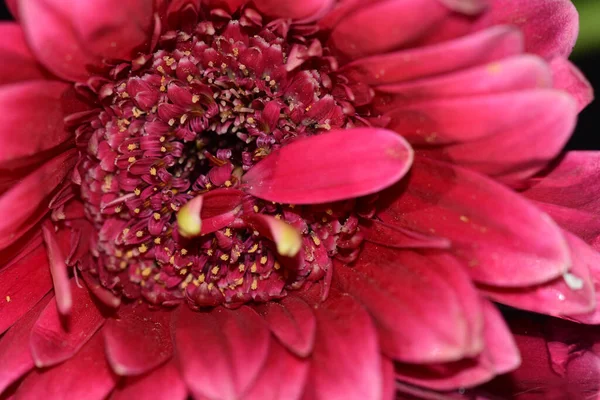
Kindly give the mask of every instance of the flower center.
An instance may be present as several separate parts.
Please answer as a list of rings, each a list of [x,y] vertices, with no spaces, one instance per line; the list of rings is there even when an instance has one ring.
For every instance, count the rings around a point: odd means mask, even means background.
[[[313,207],[267,203],[241,191],[240,177],[274,150],[299,137],[314,135],[336,128],[353,126],[355,113],[342,82],[335,78],[335,60],[327,55],[311,26],[294,27],[281,20],[264,25],[255,10],[245,8],[229,20],[217,16],[201,22],[191,31],[169,31],[162,34],[154,53],[114,67],[96,90],[101,110],[93,121],[78,127],[78,141],[86,150],[78,167],[86,215],[98,232],[92,243],[92,254],[95,260],[88,268],[105,287],[131,298],[143,297],[154,304],[169,304],[185,299],[194,307],[262,301],[284,296],[288,290],[297,290],[323,278],[330,268],[332,256],[350,259],[356,255],[361,240],[352,201]],[[177,212],[191,200],[203,194],[216,214],[195,238],[183,237],[177,224]],[[245,218],[249,214],[265,215],[288,224],[300,234],[301,247],[287,253]]]

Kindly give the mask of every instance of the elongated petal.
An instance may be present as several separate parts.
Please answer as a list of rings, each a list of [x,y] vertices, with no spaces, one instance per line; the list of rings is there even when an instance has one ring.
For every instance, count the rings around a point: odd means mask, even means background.
[[[478,296],[467,275],[458,263],[442,259],[440,263],[407,250],[397,251],[366,244],[353,269],[339,265],[334,271],[334,281],[360,301],[368,310],[377,329],[383,353],[392,358],[406,362],[425,363],[452,361],[477,354],[482,349],[482,317]]]
[[[39,315],[50,299],[50,294],[42,300],[31,310],[18,321],[0,340],[0,365],[3,365],[0,369],[0,394],[15,381],[35,366],[31,354],[29,344],[29,335],[31,330]]]
[[[66,131],[63,123],[64,111],[61,105],[61,100],[69,86],[64,83],[56,81],[31,81],[2,86],[0,90],[0,108],[5,111],[0,115],[0,123],[2,127],[0,134],[0,167],[10,167],[12,162],[21,158],[29,157],[50,149],[62,143],[72,136],[71,132]]]
[[[224,228],[233,222],[241,208],[241,204],[244,192],[234,189],[215,189],[203,195],[198,196],[187,203],[178,213],[178,222],[180,231],[184,236],[189,237],[208,234],[218,230]]]
[[[19,12],[28,40],[38,59],[50,70],[62,78],[75,81],[85,81],[93,69],[102,66],[101,59],[131,59],[135,51],[147,42],[150,36],[153,8],[152,2],[141,0],[95,0],[87,1],[36,0],[20,2]]]
[[[552,76],[550,68],[540,57],[528,55],[520,55],[455,73],[433,78],[424,79],[413,82],[391,85],[385,85],[377,87],[377,93],[374,102],[375,109],[382,113],[396,109],[404,109],[423,101],[466,96],[487,95],[494,93],[500,93],[539,88],[550,88],[552,84]]]
[[[304,389],[305,383],[308,373],[309,362],[290,353],[280,344],[276,342],[271,342],[269,350],[269,354],[264,367],[249,391],[244,396],[244,400],[293,400],[300,399]]]
[[[100,400],[105,398],[116,384],[117,378],[110,369],[103,353],[103,343],[102,336],[98,332],[80,352],[71,359],[58,366],[41,372],[37,370],[28,376],[22,383],[17,392],[17,398],[28,400],[46,399],[53,400],[62,400],[67,398],[93,400]]]
[[[596,265],[600,260],[600,255],[573,235],[565,233],[569,245],[572,261],[572,266],[568,274],[550,282],[529,288],[507,289],[488,287],[480,287],[480,291],[495,301],[529,311],[558,316],[574,316],[574,319],[579,320],[576,315],[592,312],[596,307],[596,296],[593,281],[590,272],[591,267],[597,269]],[[598,317],[597,312],[580,316],[582,321],[595,321]]]
[[[370,242],[377,244],[394,248],[433,248],[446,249],[451,247],[451,243],[448,239],[423,234],[379,221],[375,220],[363,220],[361,223],[361,232],[365,235],[365,239]]]
[[[533,91],[521,92],[522,101],[526,101],[532,106],[521,120],[514,120],[513,125],[504,130],[477,140],[438,147],[433,146],[422,150],[420,154],[436,159],[442,159],[494,177],[505,182],[518,181],[529,177],[543,169],[560,154],[575,128],[578,110],[577,105],[571,96],[555,90],[539,90]],[[544,146],[537,145],[544,140]]]
[[[486,9],[488,5],[488,0],[438,0],[445,5],[453,10],[467,14],[477,14]]]
[[[483,64],[524,52],[522,36],[518,30],[509,26],[497,26],[450,41],[434,45],[403,50],[397,52],[363,58],[348,64],[340,69],[342,73],[354,82],[360,82],[371,85],[393,84],[441,74]]]
[[[317,328],[314,351],[311,360],[309,376],[304,395],[305,399],[349,400],[378,399],[382,393],[381,358],[378,346],[376,333],[368,314],[360,304],[350,296],[332,293],[326,302],[317,308],[315,312],[317,319]]]
[[[401,137],[393,132],[381,129],[362,128],[347,130],[336,130],[322,135],[300,139],[272,153],[256,165],[242,177],[247,192],[259,198],[282,203],[303,204],[323,203],[356,197],[376,192],[396,182],[404,176],[412,164],[413,153],[408,143]]]
[[[59,155],[37,169],[0,197],[0,249],[14,243],[26,230],[21,227],[29,223],[28,219],[34,214],[39,207],[47,207],[44,203],[51,201],[48,197],[68,174],[75,163],[75,149]],[[38,220],[44,214],[38,215]]]
[[[48,74],[38,63],[28,47],[26,43],[22,29],[19,25],[13,22],[2,22],[0,25],[0,53],[3,54],[3,61],[0,65],[0,84],[4,84],[22,81],[44,79]]]
[[[500,313],[496,310],[494,305],[488,302],[485,306],[485,350],[481,355],[473,359],[467,359],[454,363],[419,366],[414,365],[398,364],[396,370],[397,378],[402,381],[436,390],[449,390],[474,386],[485,382],[497,375],[503,374],[517,368],[521,361],[519,353],[511,334]]]
[[[193,395],[202,398],[236,398],[249,387],[258,374],[267,356],[269,340],[269,333],[259,316],[249,308],[242,307],[234,311],[230,311],[219,308],[211,312],[195,312],[186,307],[179,307],[175,336],[179,363],[183,378]],[[203,347],[197,344],[203,342]]]
[[[177,224],[180,235],[184,237],[192,237],[200,235],[202,227],[202,220],[200,215],[203,203],[203,196],[197,196],[184,205],[177,213]]]
[[[275,243],[278,254],[288,257],[293,257],[297,255],[301,248],[302,244],[302,236],[294,227],[286,222],[269,215],[261,214],[250,214],[243,217],[251,227],[266,237],[270,239]]]
[[[139,377],[127,378],[122,386],[118,386],[113,393],[111,397],[112,400],[129,400],[133,399],[156,400],[184,400],[188,397],[187,389],[180,375],[180,373],[173,362],[169,362],[157,368],[150,373]]]
[[[47,252],[53,282],[53,286],[55,294],[55,300],[58,312],[63,317],[68,317],[72,308],[72,296],[69,278],[64,257],[55,236],[54,227],[51,222],[47,221],[42,224],[42,232]]]
[[[116,374],[125,376],[142,374],[147,372],[171,358],[173,351],[170,326],[171,310],[161,310],[151,311],[146,304],[134,304],[119,308],[118,318],[110,318],[102,329],[105,340],[107,358],[113,370]]]
[[[270,302],[257,306],[257,310],[264,318],[275,337],[290,351],[301,357],[307,357],[313,349],[315,336],[316,320],[312,309],[302,300],[296,297],[289,296],[283,299],[278,303],[274,302]]]
[[[53,366],[74,356],[103,324],[105,319],[92,300],[87,290],[78,288],[73,279],[70,284],[73,295],[73,308],[69,319],[65,325],[58,314],[55,300],[51,301],[42,312],[31,332],[30,344],[32,353],[36,366],[41,367]]]
[[[0,333],[4,332],[22,316],[28,312],[38,302],[52,289],[52,281],[45,247],[40,245],[26,256],[6,267],[0,269],[0,292],[2,296],[0,299]]]
[[[293,0],[255,0],[254,3],[258,10],[266,15],[279,18],[305,19],[318,14],[329,8],[333,5],[334,1],[330,0],[309,0],[301,2]]]
[[[555,88],[565,90],[576,99],[578,106],[578,111],[580,111],[586,107],[594,98],[594,92],[592,86],[582,73],[568,60],[561,58],[556,58],[551,61],[550,65],[552,69],[554,85]]]
[[[381,215],[384,222],[392,223],[425,233],[431,233],[445,237],[452,241],[455,253],[464,261],[472,278],[479,282],[500,287],[505,286],[528,286],[546,282],[563,275],[571,265],[568,247],[561,231],[548,216],[540,211],[526,200],[508,189],[482,176],[467,170],[436,161],[417,158],[406,185],[397,185],[383,195],[389,205]]]
[[[575,44],[578,32],[578,14],[571,0],[530,0],[524,1],[502,0],[493,0],[489,2],[492,7],[476,25],[475,29],[498,24],[511,24],[520,28],[525,36],[526,50],[543,56],[549,59],[559,56],[567,58]]]
[[[355,59],[396,49],[417,39],[439,22],[448,14],[449,10],[435,0],[408,0],[399,2],[395,0],[388,0],[373,3],[357,9],[352,13],[341,20],[331,34],[329,45],[338,52],[351,59]],[[372,23],[377,20],[377,24]]]

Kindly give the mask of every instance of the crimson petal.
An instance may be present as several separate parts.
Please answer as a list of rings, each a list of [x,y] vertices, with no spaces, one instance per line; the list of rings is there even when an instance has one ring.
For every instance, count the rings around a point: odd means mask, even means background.
[[[246,192],[262,199],[281,203],[304,204],[324,203],[351,198],[374,193],[396,182],[404,176],[412,164],[413,154],[409,144],[400,136],[390,131],[370,128],[356,128],[348,130],[335,130],[325,134],[301,139],[291,143],[272,153],[248,171],[242,178]]]
[[[30,343],[33,358],[37,367],[46,367],[55,365],[74,356],[103,324],[105,319],[92,300],[87,289],[80,289],[72,279],[71,288],[73,296],[73,308],[69,320],[63,323],[58,313],[55,300],[51,301],[42,312],[31,332]]]
[[[305,357],[309,355],[313,348],[315,335],[316,321],[313,311],[304,301],[297,297],[290,296],[285,298],[278,303],[274,302],[270,302],[256,306],[258,312],[264,318],[272,332],[287,349],[301,357]]]
[[[195,312],[186,307],[179,307],[175,330],[175,339],[178,357],[183,379],[194,396],[201,398],[220,399],[238,398],[252,383],[257,376],[267,357],[269,341],[269,332],[260,317],[250,308],[244,306],[233,311],[220,308],[215,309],[211,312]]]
[[[317,319],[317,327],[314,351],[312,355],[308,381],[304,395],[304,399],[325,400],[352,400],[377,399],[381,397],[383,388],[381,365],[381,359],[376,333],[368,314],[362,306],[349,295],[342,295],[332,292],[326,302],[320,305],[315,311]]]
[[[122,387],[118,386],[110,398],[112,400],[129,400],[133,399],[156,400],[185,400],[188,394],[187,389],[174,363],[170,361],[154,370],[150,373],[139,377],[131,378],[126,379]]]
[[[334,2],[333,0],[307,0],[300,2],[296,0],[254,0],[254,3],[257,9],[266,15],[279,18],[306,19],[321,13],[332,6]]]
[[[135,303],[120,308],[117,317],[109,319],[103,327],[103,333],[105,341],[107,358],[113,370],[119,375],[125,376],[142,374],[149,371],[167,360],[172,356],[173,348],[170,329],[171,310],[161,310],[151,311],[146,304]]]
[[[380,215],[383,221],[426,233],[432,233],[452,240],[454,251],[465,263],[472,278],[478,282],[491,285],[513,287],[533,285],[546,282],[563,275],[571,265],[568,247],[561,231],[550,218],[514,192],[482,176],[467,170],[437,161],[417,158],[407,181],[382,194],[382,201],[389,203]]]
[[[79,353],[59,366],[43,371],[36,370],[25,379],[18,389],[16,395],[17,399],[30,400],[46,399],[51,400],[76,399],[97,400],[105,399],[117,382],[117,378],[112,372],[104,356],[104,350],[102,337],[98,332]]]
[[[0,65],[0,84],[4,85],[8,83],[30,80],[44,79],[48,73],[38,64],[27,45],[23,32],[20,26],[13,22],[2,22],[0,25],[0,53],[3,54],[3,61]]]
[[[590,83],[580,71],[568,60],[561,58],[555,58],[550,64],[553,74],[554,87],[566,91],[577,100],[578,108],[579,112],[594,100],[594,92]]]

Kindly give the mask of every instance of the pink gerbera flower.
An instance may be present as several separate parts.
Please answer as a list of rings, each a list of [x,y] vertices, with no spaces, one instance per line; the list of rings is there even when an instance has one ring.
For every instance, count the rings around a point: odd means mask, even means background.
[[[475,386],[516,368],[521,360],[512,335],[492,302],[587,323],[600,323],[596,303],[599,257],[593,247],[598,236],[597,201],[589,176],[597,172],[597,154],[574,153],[556,161],[575,124],[577,112],[591,100],[591,88],[567,59],[577,34],[577,15],[569,0],[203,0],[10,0],[17,23],[0,24],[0,125],[0,234],[0,364],[0,390],[19,399],[62,398],[259,399],[391,399],[397,390],[419,395],[425,390],[447,391]]]

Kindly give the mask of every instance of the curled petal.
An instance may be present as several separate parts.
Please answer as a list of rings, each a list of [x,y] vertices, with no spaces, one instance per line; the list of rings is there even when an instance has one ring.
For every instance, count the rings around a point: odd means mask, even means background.
[[[296,0],[255,0],[254,3],[258,10],[266,15],[278,18],[307,19],[322,13],[328,9],[334,4],[334,0],[308,0],[300,2]]]
[[[203,201],[203,196],[197,196],[184,205],[177,213],[178,232],[184,237],[192,237],[197,236],[201,233],[202,224],[201,213]]]
[[[586,107],[594,98],[594,92],[592,86],[578,68],[569,61],[563,58],[557,57],[551,61],[550,65],[552,69],[553,74],[554,88],[561,89],[567,91],[570,95],[574,97],[578,105],[578,111],[580,111]]]
[[[55,237],[54,227],[51,222],[47,221],[42,224],[42,232],[47,251],[55,295],[55,299],[58,312],[65,318],[70,314],[72,307],[72,298],[70,282],[64,257]]]
[[[293,257],[297,255],[301,248],[302,244],[302,236],[293,226],[286,222],[271,216],[263,214],[250,214],[243,217],[251,227],[259,232],[264,236],[272,240],[276,245],[278,254],[287,257]]]
[[[253,167],[242,178],[246,192],[262,199],[281,203],[302,204],[324,203],[356,197],[374,193],[396,182],[404,176],[412,164],[413,154],[409,144],[400,136],[390,131],[370,128],[357,128],[348,130],[337,130],[321,135],[300,139],[275,151]]]

